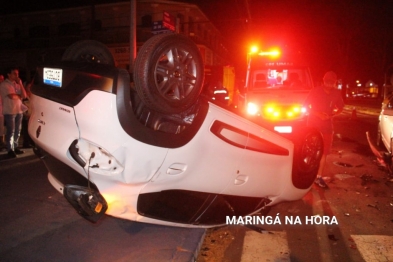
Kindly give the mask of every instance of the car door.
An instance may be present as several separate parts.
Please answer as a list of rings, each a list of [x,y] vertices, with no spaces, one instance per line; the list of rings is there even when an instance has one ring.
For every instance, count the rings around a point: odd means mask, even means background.
[[[193,139],[183,147],[170,149],[163,164],[151,181],[141,190],[138,200],[138,213],[147,217],[179,223],[204,224],[212,225],[225,223],[225,215],[235,215],[243,216],[253,212],[265,202],[269,202],[267,197],[271,195],[277,195],[282,191],[280,187],[286,187],[286,183],[291,183],[292,153],[292,143],[279,135],[267,130],[218,107],[210,105],[209,112],[203,125]]]
[[[274,133],[261,129],[250,128],[248,131],[248,137],[244,154],[236,172],[233,178],[222,194],[233,195],[246,195],[251,197],[272,196],[278,196],[281,192],[281,188],[286,187],[287,184],[291,184],[291,178],[293,158],[293,144],[288,140]]]

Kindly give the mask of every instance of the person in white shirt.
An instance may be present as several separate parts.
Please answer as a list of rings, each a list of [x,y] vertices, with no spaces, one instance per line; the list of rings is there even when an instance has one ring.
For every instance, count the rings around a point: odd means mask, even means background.
[[[2,100],[0,95],[0,151],[6,150],[5,149],[4,138],[4,117],[2,111]],[[4,76],[2,75],[0,75],[0,83],[4,81]]]
[[[20,134],[22,118],[23,118],[23,111],[26,107],[22,104],[22,100],[27,97],[26,93],[21,80],[19,77],[19,72],[18,68],[12,67],[7,70],[6,75],[7,79],[3,81],[0,85],[0,93],[2,101],[2,107],[6,129],[5,139],[6,147],[9,157],[14,158],[19,154],[23,154],[25,152],[17,148]]]

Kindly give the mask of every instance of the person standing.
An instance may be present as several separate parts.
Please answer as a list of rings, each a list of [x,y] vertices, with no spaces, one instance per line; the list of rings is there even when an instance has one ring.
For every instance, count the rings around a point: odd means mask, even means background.
[[[326,162],[327,155],[331,153],[334,129],[333,128],[333,117],[336,115],[341,113],[344,107],[344,103],[341,94],[340,90],[336,89],[337,79],[337,75],[332,71],[328,71],[323,78],[323,85],[315,88],[311,90],[306,100],[305,104],[309,109],[308,126],[318,129],[322,134],[324,142],[324,148],[323,153],[315,182],[319,186],[326,189],[327,185],[322,176]]]
[[[4,137],[4,118],[2,110],[2,100],[0,95],[0,151],[1,151],[5,150]],[[4,76],[2,75],[0,75],[0,85],[4,80]]]
[[[31,148],[33,144],[33,142],[29,134],[28,133],[28,124],[31,112],[30,105],[30,99],[29,101],[31,94],[30,88],[31,90],[32,81],[28,82],[26,82],[24,86],[27,96],[27,98],[23,99],[22,102],[26,107],[26,111],[24,111],[23,116],[21,133],[21,137],[23,142],[23,144],[22,148]]]
[[[6,75],[6,80],[0,84],[0,93],[3,105],[3,112],[6,129],[5,142],[9,157],[15,158],[17,154],[22,154],[25,152],[17,148],[20,134],[22,120],[23,116],[23,112],[26,107],[22,104],[22,100],[27,97],[21,80],[19,77],[19,71],[17,67],[12,67],[7,70]]]

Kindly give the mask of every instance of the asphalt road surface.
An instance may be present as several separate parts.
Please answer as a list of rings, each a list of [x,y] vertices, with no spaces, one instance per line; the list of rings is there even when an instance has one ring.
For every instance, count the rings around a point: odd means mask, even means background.
[[[282,203],[272,207],[268,215],[274,218],[279,217],[281,223],[263,223],[248,225],[232,225],[208,230],[197,261],[340,261],[393,261],[393,177],[388,174],[385,169],[378,164],[367,144],[365,132],[370,131],[372,137],[376,137],[377,113],[364,110],[363,112],[347,110],[335,119],[335,128],[336,132],[333,145],[333,153],[327,158],[327,167],[324,173],[330,189],[323,189],[314,185],[308,194],[302,200]]]
[[[107,216],[99,223],[93,224],[81,218],[61,194],[56,191],[49,183],[47,179],[47,172],[41,161],[28,149],[24,156],[17,159],[5,160],[0,161],[0,261],[4,262],[35,261],[126,261],[192,261],[195,257],[205,230],[160,226],[127,221]]]

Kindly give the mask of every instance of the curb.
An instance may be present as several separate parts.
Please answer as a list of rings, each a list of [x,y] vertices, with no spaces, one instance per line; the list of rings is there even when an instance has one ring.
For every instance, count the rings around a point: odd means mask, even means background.
[[[358,112],[373,115],[379,115],[381,111],[381,108],[374,108],[361,106],[349,105],[345,105],[344,108],[344,110],[349,111],[351,111],[355,109]]]

